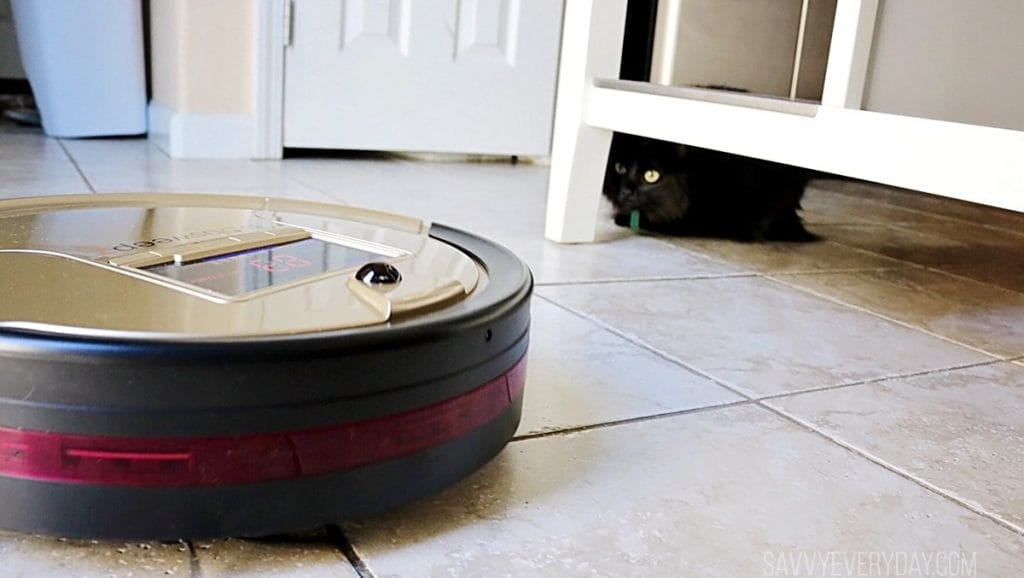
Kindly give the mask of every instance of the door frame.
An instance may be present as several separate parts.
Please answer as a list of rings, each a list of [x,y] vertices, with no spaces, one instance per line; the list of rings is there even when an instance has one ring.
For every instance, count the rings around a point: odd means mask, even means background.
[[[284,51],[290,40],[290,21],[289,14],[293,0],[257,0],[255,19],[255,51],[253,97],[254,130],[253,159],[281,159],[283,153]]]

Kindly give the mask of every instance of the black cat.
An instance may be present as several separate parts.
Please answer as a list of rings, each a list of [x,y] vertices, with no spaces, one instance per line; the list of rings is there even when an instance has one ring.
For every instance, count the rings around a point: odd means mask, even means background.
[[[805,229],[797,212],[810,173],[802,168],[705,149],[624,134],[616,134],[610,151],[603,191],[615,208],[615,224],[671,235],[717,237],[748,241],[813,241],[820,238]]]

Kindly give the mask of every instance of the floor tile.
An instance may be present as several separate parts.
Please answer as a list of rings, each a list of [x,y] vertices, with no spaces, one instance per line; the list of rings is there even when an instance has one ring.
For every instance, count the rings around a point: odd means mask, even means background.
[[[947,272],[967,278],[987,283],[1009,290],[1024,293],[1024,259],[1014,258],[1012,262],[1006,262],[1002,257],[996,257],[996,259],[979,262],[975,264],[959,264],[943,266],[941,269]]]
[[[199,542],[195,544],[199,573],[202,578],[357,578],[357,573],[336,547],[323,538],[309,537],[252,540],[232,539]]]
[[[860,249],[909,263],[920,265],[933,265],[945,262],[954,262],[969,258],[974,248],[973,244],[963,242],[951,237],[931,234],[895,224],[889,225],[829,225],[823,234],[831,240],[839,244]]]
[[[172,161],[155,160],[156,167],[128,168],[113,170],[87,164],[81,165],[83,172],[98,192],[172,192],[234,194],[292,198],[325,201],[331,200],[318,191],[290,181],[277,174],[270,168],[248,161],[210,161],[204,160]]]
[[[539,238],[504,238],[500,235],[493,238],[515,252],[531,268],[539,285],[558,283],[654,279],[673,279],[740,275],[748,273],[744,268],[718,262],[694,252],[673,247],[656,239],[638,236],[611,242],[588,245],[562,245]]]
[[[772,400],[768,403],[816,426],[825,432],[867,452],[1021,528],[1024,533],[1024,487],[1021,483],[1021,474],[1024,469],[1024,366],[1008,363],[998,363],[954,371],[806,394]]]
[[[932,235],[949,237],[957,240],[969,248],[962,259],[945,258],[933,266],[938,269],[1019,292],[1024,294],[1024,227],[1013,232],[966,223],[952,227],[920,226],[921,231]]]
[[[15,135],[28,135],[38,137],[42,135],[41,129],[34,126],[20,125],[13,122],[6,121],[6,119],[0,119],[0,135],[6,136]]]
[[[906,268],[877,271],[812,275],[793,275],[782,278],[783,282],[799,286],[925,329],[931,332],[1000,356],[1009,357],[1024,355],[1024,294],[999,288],[995,286],[920,268]]]
[[[913,231],[954,240],[964,245],[973,246],[977,249],[989,248],[1017,252],[1021,243],[1024,243],[1024,229],[1018,230],[1006,230],[989,227],[979,222],[951,221],[947,223],[927,222],[903,225]],[[947,254],[944,258],[935,257],[935,262],[941,264],[949,263],[953,261]]]
[[[66,141],[66,146],[89,182],[97,192],[182,192],[236,194],[293,198],[328,202],[330,198],[317,190],[290,179],[281,170],[281,161],[258,161],[223,159],[171,159],[156,147],[144,139],[108,139],[85,141]]]
[[[67,155],[58,140],[47,137],[41,134],[14,133],[0,135],[0,163],[15,161],[30,161],[34,162],[57,161],[67,161]]]
[[[112,169],[144,166],[147,161],[170,161],[169,156],[154,145],[144,137],[113,137],[111,138],[83,139],[62,139],[61,143],[71,157],[80,163],[92,165],[106,164]]]
[[[384,210],[391,210],[391,204],[403,198],[415,198],[425,193],[423,183],[436,172],[430,163],[414,162],[377,155],[357,155],[343,160],[331,158],[288,158],[282,164],[282,172],[291,179],[321,191],[337,201]]]
[[[826,236],[822,241],[807,243],[745,243],[727,240],[710,239],[665,238],[666,242],[745,270],[763,273],[788,273],[877,269],[907,266],[905,262],[831,242]]]
[[[522,420],[518,433],[524,435],[629,419],[737,401],[743,398],[705,378],[688,371],[548,302],[534,298],[531,322],[531,340],[526,393]]]
[[[9,161],[0,159],[0,199],[63,194],[76,194],[91,193],[90,188],[69,159],[40,160],[36,161],[24,160]],[[8,138],[4,135],[0,140]]]
[[[975,555],[978,576],[1012,576],[1024,571],[1024,538],[763,409],[745,406],[514,443],[482,471],[435,497],[408,508],[344,528],[358,554],[375,576],[762,576],[781,556],[798,552],[962,552]]]
[[[77,578],[142,578],[155,577],[166,578],[170,576],[191,577],[190,556],[187,546],[181,543],[132,542],[128,543],[119,542],[55,539],[28,535],[0,532],[0,559],[2,563],[0,574],[7,578],[28,578],[73,576]]]
[[[836,226],[829,229],[828,235],[838,243],[859,248],[911,263],[931,267],[1016,291],[1024,292],[1024,237],[1002,231],[972,225],[952,224],[940,226],[920,224],[911,226]]]
[[[756,396],[867,380],[991,360],[987,356],[857,310],[821,299],[767,279],[753,278],[724,278],[666,282],[650,282],[633,286],[617,284],[578,286],[540,287],[537,292],[544,297],[592,317],[670,355],[716,379]]]
[[[888,206],[894,215],[904,215],[905,220],[916,220],[907,218],[907,210],[932,217],[942,217],[960,222],[1001,229],[1011,232],[1024,232],[1024,213],[1011,211],[905,189],[861,181],[849,179],[828,182],[828,196],[833,199],[847,199],[868,200],[874,204]]]
[[[803,219],[809,224],[808,229],[815,230],[819,225],[836,224],[845,224],[850,225],[915,223],[922,222],[951,222],[949,217],[904,206],[895,205],[884,201],[885,194],[878,192],[886,188],[880,185],[865,184],[851,179],[814,179],[808,185],[801,203]]]
[[[363,161],[345,169],[353,172],[346,175],[341,169],[329,173],[335,178],[334,197],[350,204],[388,211],[414,215],[429,221],[464,229],[474,233],[489,236],[497,235],[543,237],[544,198],[548,168],[540,166],[480,163],[470,164],[399,161],[393,164],[386,161]],[[292,176],[296,170],[287,165],[285,172]]]

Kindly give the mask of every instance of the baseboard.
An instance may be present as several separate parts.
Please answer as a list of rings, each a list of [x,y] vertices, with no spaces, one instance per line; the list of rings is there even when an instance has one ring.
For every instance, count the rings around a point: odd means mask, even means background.
[[[180,113],[172,110],[157,101],[151,101],[148,108],[149,124],[149,140],[173,158],[225,158],[250,159],[254,156],[255,122],[252,115]]]

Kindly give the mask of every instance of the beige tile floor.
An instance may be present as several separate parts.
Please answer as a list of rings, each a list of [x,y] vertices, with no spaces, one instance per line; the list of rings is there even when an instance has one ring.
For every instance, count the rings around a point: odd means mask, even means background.
[[[794,576],[965,575],[1007,577],[1024,576],[1024,216],[885,187],[842,180],[817,180],[807,193],[805,219],[827,241],[809,245],[763,245],[639,236],[603,223],[598,244],[562,247],[542,239],[546,167],[530,165],[425,162],[372,158],[295,158],[282,161],[174,161],[142,139],[51,140],[33,131],[0,124],[0,197],[120,191],[184,191],[287,196],[405,212],[482,234],[509,246],[531,265],[537,281],[525,413],[516,439],[491,464],[445,492],[399,511],[294,536],[171,543],[96,542],[0,533],[0,576],[360,576]]]

